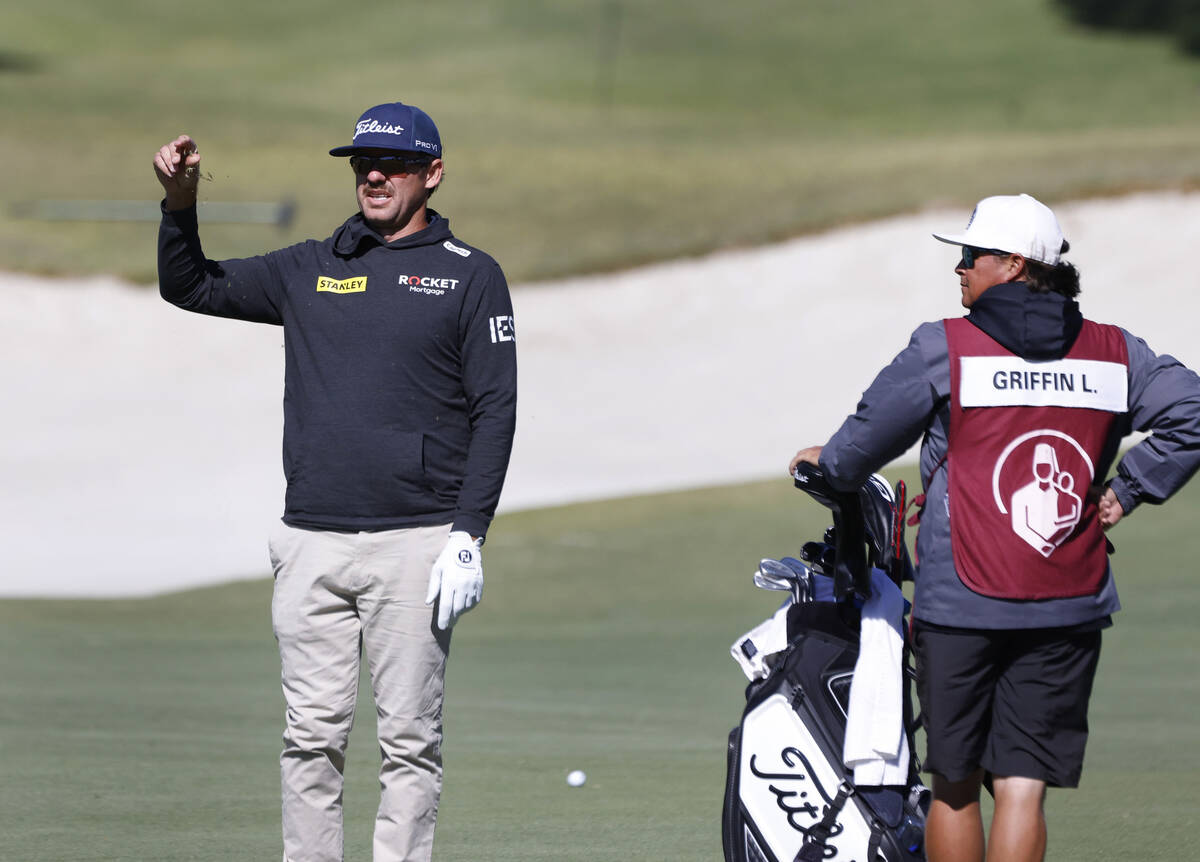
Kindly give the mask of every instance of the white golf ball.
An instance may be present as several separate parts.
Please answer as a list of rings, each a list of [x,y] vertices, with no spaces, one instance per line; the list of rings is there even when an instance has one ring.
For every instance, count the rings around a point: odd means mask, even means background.
[[[576,769],[570,772],[567,777],[567,782],[570,787],[582,787],[586,781],[586,774],[581,770]]]

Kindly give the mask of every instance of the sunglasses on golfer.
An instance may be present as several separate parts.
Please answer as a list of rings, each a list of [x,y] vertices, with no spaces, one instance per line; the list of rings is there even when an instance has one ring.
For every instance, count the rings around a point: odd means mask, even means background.
[[[976,259],[983,256],[991,255],[1002,256],[1007,255],[1010,253],[996,249],[987,249],[964,245],[962,248],[962,258],[963,268],[970,269],[974,267]]]
[[[350,167],[358,176],[365,176],[377,170],[386,176],[392,176],[417,172],[430,165],[431,159],[421,156],[372,156],[354,155],[349,158]]]

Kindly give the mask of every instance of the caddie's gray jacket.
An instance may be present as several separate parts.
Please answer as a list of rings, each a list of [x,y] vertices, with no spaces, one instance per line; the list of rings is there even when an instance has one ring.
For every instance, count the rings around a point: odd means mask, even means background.
[[[212,261],[203,256],[193,208],[163,213],[159,237],[160,292],[167,301],[196,312],[284,326],[285,367],[283,460],[287,484],[284,522],[297,527],[348,532],[373,531],[448,523],[475,536],[483,536],[494,514],[507,468],[515,426],[516,364],[511,301],[503,273],[491,256],[454,238],[446,219],[431,211],[426,229],[387,243],[356,213],[324,241],[311,240],[254,258]]]
[[[872,382],[855,410],[823,448],[819,463],[833,484],[847,490],[856,488],[872,473],[899,456],[921,438],[920,470],[926,498],[917,539],[918,566],[913,616],[929,623],[963,628],[1006,629],[1072,626],[1102,622],[1120,607],[1110,568],[1101,591],[1094,596],[1034,601],[1012,601],[987,597],[969,590],[958,578],[951,549],[946,456],[950,411],[950,369],[944,322],[925,323],[915,330],[907,347]],[[1122,437],[1133,431],[1154,432],[1123,455],[1109,484],[1128,516],[1141,502],[1162,503],[1183,485],[1200,466],[1200,378],[1169,355],[1157,355],[1140,339],[1123,330],[1129,357],[1128,412],[1119,417],[1095,476],[1107,476]],[[1077,303],[1054,293],[1035,294],[1022,283],[993,286],[977,299],[966,318],[1011,352],[1030,360],[1059,359],[1067,352],[1083,324]]]

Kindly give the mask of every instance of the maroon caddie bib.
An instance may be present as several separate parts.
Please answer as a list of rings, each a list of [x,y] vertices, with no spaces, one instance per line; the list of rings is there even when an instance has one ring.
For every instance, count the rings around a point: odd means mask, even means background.
[[[960,580],[971,590],[990,597],[1024,600],[1073,597],[1098,593],[1107,569],[1106,545],[1098,517],[1098,504],[1087,491],[1105,478],[1096,475],[1097,465],[1116,419],[1128,406],[1128,357],[1123,335],[1117,327],[1086,322],[1068,354],[1059,360],[1028,361],[1007,350],[963,317],[944,321],[950,358],[951,407],[947,454],[949,506],[953,557]]]

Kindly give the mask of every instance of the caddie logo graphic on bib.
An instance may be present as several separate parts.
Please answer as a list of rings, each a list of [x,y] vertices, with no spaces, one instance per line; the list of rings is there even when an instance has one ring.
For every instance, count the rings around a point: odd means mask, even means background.
[[[1092,483],[1094,468],[1090,459],[1079,443],[1068,435],[1045,428],[1022,435],[1012,441],[997,460],[993,472],[993,495],[998,511],[1009,516],[1013,532],[1041,555],[1048,558],[1074,532],[1082,517],[1084,501],[1076,489],[1086,490]]]
[[[1123,334],[1116,328],[1086,321],[1065,357],[1033,362],[1011,353],[965,318],[945,321],[951,368],[951,417],[946,458],[952,547],[956,571],[967,588],[992,597],[1023,600],[1093,595],[1101,588],[1108,560],[1094,489],[1105,477],[1095,475],[1117,416],[1128,408],[1128,363]]]

